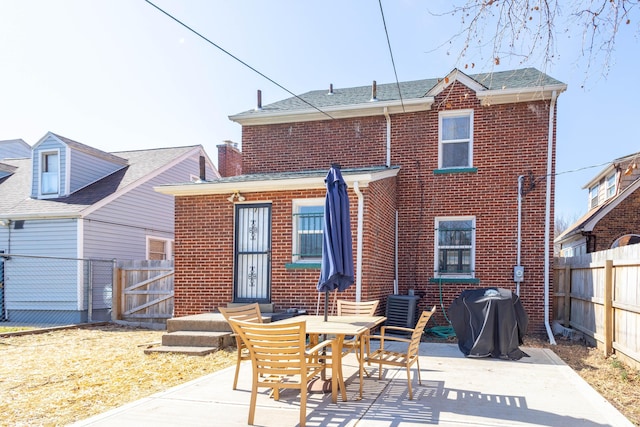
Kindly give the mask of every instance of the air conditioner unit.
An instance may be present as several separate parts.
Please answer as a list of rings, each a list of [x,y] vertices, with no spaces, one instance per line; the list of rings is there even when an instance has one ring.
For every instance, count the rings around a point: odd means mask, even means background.
[[[386,313],[387,320],[385,324],[388,326],[395,326],[409,328],[414,328],[417,322],[417,305],[419,298],[418,296],[404,295],[390,295],[387,300]]]

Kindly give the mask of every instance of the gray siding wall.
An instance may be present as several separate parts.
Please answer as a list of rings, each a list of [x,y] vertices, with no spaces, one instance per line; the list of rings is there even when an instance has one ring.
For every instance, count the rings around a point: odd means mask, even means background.
[[[85,220],[84,227],[84,257],[91,257],[126,259],[146,259],[146,236],[174,239],[174,200],[173,196],[161,194],[153,190],[154,186],[170,183],[188,182],[191,175],[199,176],[199,157],[195,156],[182,162],[171,169],[155,177],[88,216]],[[212,171],[208,171],[210,177],[214,176]]]
[[[64,189],[66,188],[66,157],[68,154],[65,144],[60,143],[57,139],[52,136],[48,136],[41,144],[37,146],[32,155],[32,189],[31,193],[32,197],[37,198],[38,196],[38,184],[41,156],[41,152],[53,151],[57,149],[59,150],[59,162],[60,160],[59,169],[60,179],[59,186],[61,193],[64,193]]]
[[[19,158],[27,158],[31,156],[31,150],[24,141],[18,140],[12,140],[8,141],[2,141],[0,144],[0,159]]]
[[[78,299],[83,293],[79,287],[80,263],[76,261],[14,256],[5,262],[5,301],[7,310],[77,310],[79,305]],[[48,257],[68,257],[73,258],[77,257],[76,219],[62,219],[58,220],[25,220],[21,229],[14,229],[15,221],[11,229],[11,253],[19,255],[28,255]],[[9,231],[3,230],[5,237]],[[7,252],[6,239],[3,240]]]
[[[69,149],[70,161],[70,193],[86,186],[110,174],[123,167],[122,165],[118,165],[105,160],[87,154],[77,150]]]

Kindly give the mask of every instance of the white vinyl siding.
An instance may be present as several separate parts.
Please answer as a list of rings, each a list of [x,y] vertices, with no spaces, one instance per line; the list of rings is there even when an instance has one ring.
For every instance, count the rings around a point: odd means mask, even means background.
[[[69,149],[70,163],[70,177],[69,175],[70,184],[69,191],[72,193],[97,181],[124,167],[123,165],[113,163],[108,161],[85,153],[77,150]]]

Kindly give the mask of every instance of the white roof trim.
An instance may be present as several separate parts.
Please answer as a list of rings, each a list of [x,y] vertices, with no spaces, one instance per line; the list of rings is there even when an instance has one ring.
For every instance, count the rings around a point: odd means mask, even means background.
[[[326,176],[316,176],[312,177],[287,178],[279,179],[271,179],[255,181],[227,182],[210,182],[175,184],[171,184],[154,187],[154,190],[161,193],[178,196],[229,194],[236,191],[245,192],[283,191],[294,190],[321,189],[326,189],[324,180]],[[371,182],[391,177],[396,176],[400,169],[398,168],[392,168],[387,170],[365,173],[348,173],[343,171],[342,175],[348,187],[353,187],[354,182],[358,182],[359,187],[367,187]]]
[[[476,95],[481,102],[481,105],[485,106],[510,103],[527,102],[531,101],[550,100],[554,91],[559,94],[567,89],[567,84],[559,84],[557,85],[542,86],[532,87],[507,89],[487,90],[477,91]]]
[[[487,89],[478,82],[457,69],[453,69],[446,77],[442,79],[432,88],[427,92],[427,96],[430,96],[434,97],[440,93],[445,89],[456,81],[457,81],[468,87],[470,89],[477,93]]]
[[[638,179],[630,185],[621,193],[607,205],[605,206],[591,218],[585,222],[584,226],[582,227],[582,231],[591,232],[600,220],[613,209],[617,206],[630,195],[637,190],[640,186],[640,179]]]
[[[387,108],[389,114],[408,112],[426,111],[430,110],[435,98],[427,96],[427,97],[403,100],[402,104],[399,100],[387,101],[372,101],[365,103],[341,106],[332,106],[321,109],[335,119],[339,119],[359,117],[382,116],[385,114],[383,109]],[[329,117],[315,109],[308,108],[304,110],[268,112],[263,111],[258,113],[247,112],[229,116],[229,119],[242,125],[257,125],[312,121],[327,120]]]

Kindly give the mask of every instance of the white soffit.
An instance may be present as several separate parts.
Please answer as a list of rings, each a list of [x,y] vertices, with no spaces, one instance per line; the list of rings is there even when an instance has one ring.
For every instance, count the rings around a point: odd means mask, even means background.
[[[163,185],[154,187],[154,190],[160,193],[178,196],[203,195],[228,194],[236,191],[243,192],[255,192],[301,190],[322,189],[326,188],[323,176],[285,178],[226,182],[205,182]],[[351,173],[343,171],[342,175],[348,187],[352,188],[355,181],[361,187],[367,187],[370,182],[396,176],[400,169],[395,167],[373,172]]]

